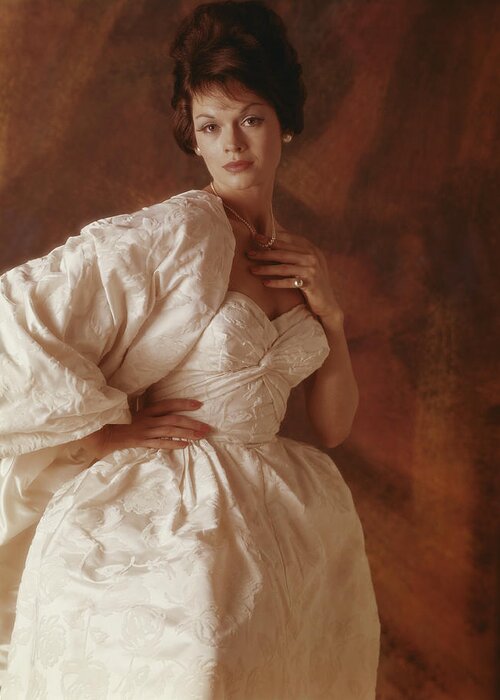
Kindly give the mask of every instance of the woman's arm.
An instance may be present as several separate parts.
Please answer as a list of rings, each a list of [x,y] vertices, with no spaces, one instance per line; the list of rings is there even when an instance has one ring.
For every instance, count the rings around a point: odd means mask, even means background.
[[[204,437],[212,430],[211,426],[188,416],[176,415],[174,411],[192,411],[201,408],[202,402],[195,400],[178,398],[180,399],[166,399],[152,404],[133,413],[131,424],[106,424],[99,430],[83,438],[72,443],[80,445],[94,461],[101,459],[115,450],[140,447],[151,449],[176,449],[183,448],[189,445],[191,441]]]
[[[280,229],[280,237],[274,248],[258,251],[250,257],[253,262],[260,261],[249,268],[252,273],[263,277],[262,283],[267,287],[291,288],[293,277],[300,277],[303,281],[302,291],[309,307],[323,325],[331,351],[320,368],[305,381],[307,408],[310,419],[323,445],[327,447],[334,447],[342,442],[349,434],[358,403],[358,388],[354,377],[343,327],[344,315],[331,285],[329,263],[323,251],[306,238]],[[265,262],[272,262],[272,278],[267,278],[271,268]],[[275,279],[274,275],[283,275],[283,279]]]
[[[340,444],[348,437],[359,402],[359,391],[353,372],[349,351],[344,331],[344,322],[343,313],[340,310],[328,317],[318,317],[325,331],[331,350],[323,365],[305,380],[306,405],[310,420],[323,446],[331,448]]]

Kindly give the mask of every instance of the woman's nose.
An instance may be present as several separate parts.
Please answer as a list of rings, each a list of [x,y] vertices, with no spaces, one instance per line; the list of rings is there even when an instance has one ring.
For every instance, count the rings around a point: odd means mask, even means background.
[[[236,130],[232,129],[227,131],[225,142],[225,152],[237,152],[242,150],[243,146],[243,140]]]
[[[225,151],[228,152],[238,152],[241,150],[241,146],[237,144],[233,143],[229,144],[230,143],[226,144]]]

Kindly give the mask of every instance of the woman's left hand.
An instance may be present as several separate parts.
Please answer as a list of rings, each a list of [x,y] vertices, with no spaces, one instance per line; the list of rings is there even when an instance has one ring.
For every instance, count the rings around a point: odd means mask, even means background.
[[[263,283],[266,287],[299,289],[303,293],[312,312],[324,320],[343,318],[343,314],[331,286],[327,261],[323,252],[306,238],[300,235],[279,231],[278,238],[270,249],[249,250],[246,254],[250,261],[258,261],[257,265],[252,265],[250,269],[252,273],[263,277]],[[303,287],[294,287],[294,281],[296,277],[303,279]],[[282,277],[281,279],[268,279],[270,274]],[[267,265],[270,261],[276,262],[279,264]]]

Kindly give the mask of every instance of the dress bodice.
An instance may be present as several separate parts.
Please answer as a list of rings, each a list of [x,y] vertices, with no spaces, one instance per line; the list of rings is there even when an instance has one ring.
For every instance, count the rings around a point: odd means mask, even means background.
[[[264,442],[275,438],[285,414],[287,402],[291,389],[321,366],[329,353],[330,348],[322,326],[305,304],[299,304],[271,321],[258,304],[245,294],[229,290],[222,304],[192,350],[174,370],[147,391],[146,404],[168,398],[197,398],[204,403],[197,411],[178,412],[206,422],[215,429],[210,433],[210,440],[252,443]]]

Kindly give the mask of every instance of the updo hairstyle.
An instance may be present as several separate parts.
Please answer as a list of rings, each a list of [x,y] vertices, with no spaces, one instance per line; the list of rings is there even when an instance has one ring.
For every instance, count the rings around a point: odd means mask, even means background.
[[[175,61],[173,95],[171,101],[173,109],[173,130],[176,141],[182,150],[190,155],[194,154],[195,141],[192,116],[192,99],[194,95],[210,94],[216,88],[221,88],[226,94],[230,94],[228,83],[235,80],[265,100],[274,107],[283,132],[300,133],[303,129],[303,108],[306,97],[306,92],[302,77],[302,69],[297,57],[297,52],[288,40],[285,24],[277,13],[258,0],[239,1],[227,0],[222,2],[212,2],[199,5],[181,23],[170,49],[170,55]]]

